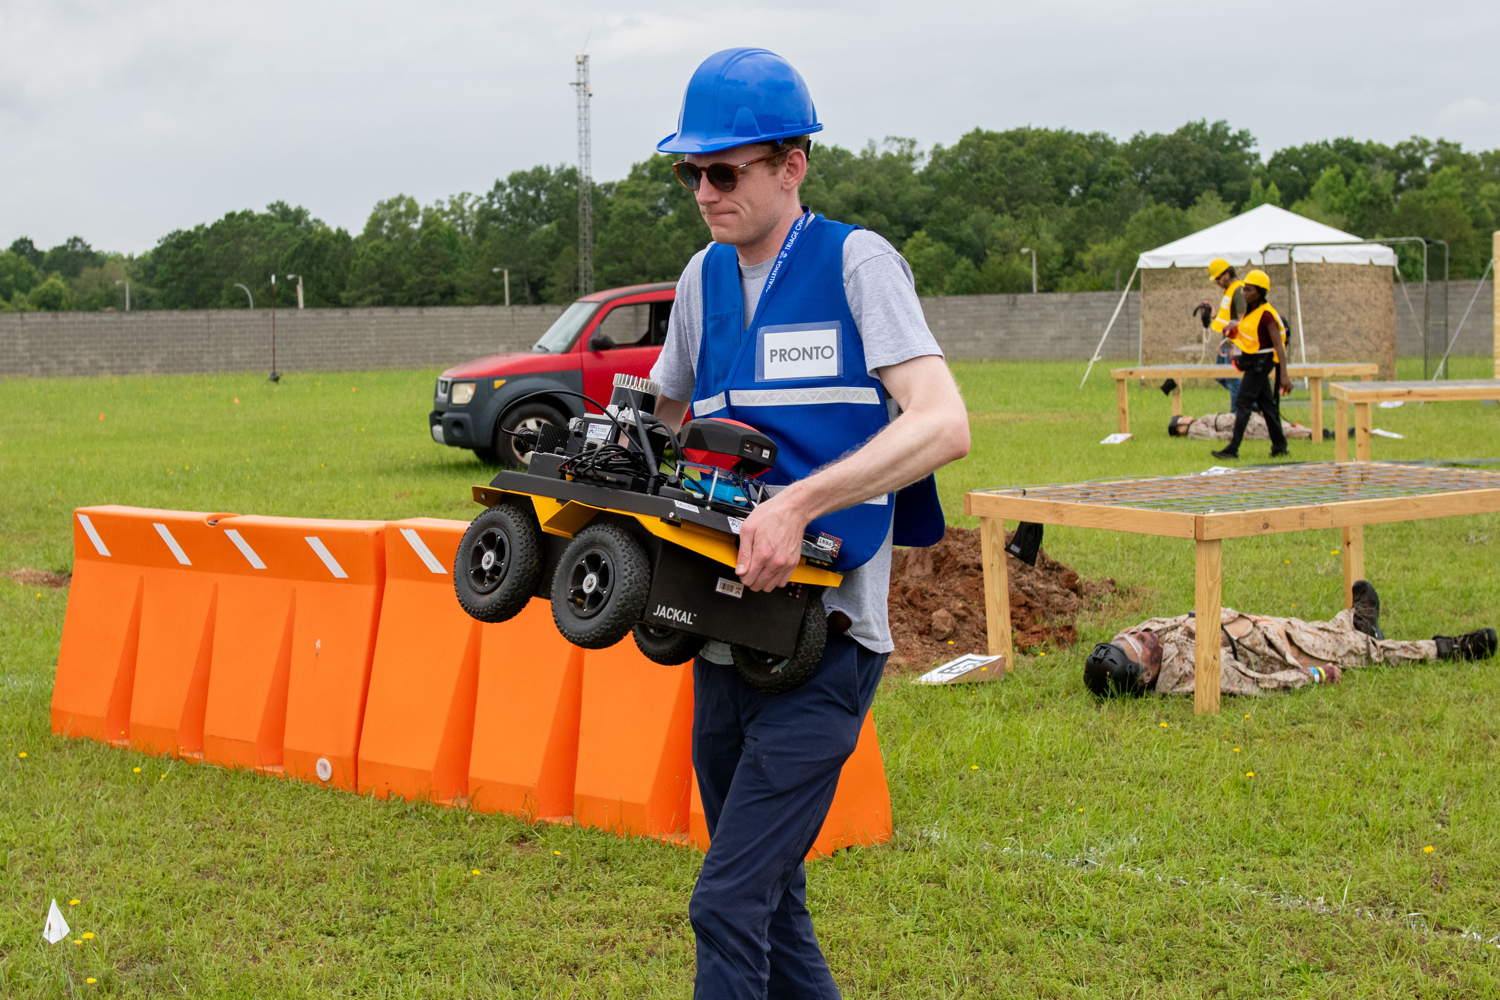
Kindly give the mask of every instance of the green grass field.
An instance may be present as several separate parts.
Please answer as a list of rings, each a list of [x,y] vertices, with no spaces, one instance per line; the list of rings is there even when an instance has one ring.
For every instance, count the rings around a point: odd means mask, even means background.
[[[897,818],[894,842],[817,862],[810,875],[812,907],[836,976],[849,998],[1138,997],[1479,997],[1500,995],[1500,661],[1352,671],[1340,686],[1226,703],[1222,715],[1194,716],[1190,699],[1149,698],[1097,706],[1080,688],[1083,651],[1131,621],[1192,607],[1192,547],[1163,539],[1049,528],[1046,549],[1087,577],[1111,576],[1130,589],[1081,619],[1079,646],[1022,655],[1011,678],[987,686],[928,689],[888,676],[875,706]],[[47,708],[67,593],[0,578],[0,997],[686,998],[694,959],[685,908],[700,856],[686,849],[427,805],[383,801],[51,736]],[[467,486],[490,475],[470,457],[426,438],[431,372],[292,374],[274,387],[258,375],[0,381],[0,569],[69,570],[72,509],[102,503],[317,517],[472,517]],[[965,489],[1206,469],[1209,445],[1166,438],[1167,403],[1151,385],[1132,394],[1134,441],[1115,448],[1096,443],[1114,428],[1114,393],[1105,371],[1078,390],[1081,363],[957,365],[972,417],[974,452],[940,476],[950,519],[960,524]],[[1500,622],[1499,518],[1486,516],[1367,528],[1367,569],[1383,594],[1387,634],[1413,638]],[[1246,610],[1328,616],[1342,601],[1337,537],[1323,532],[1226,544],[1224,602]],[[1374,442],[1377,459],[1500,457],[1500,408],[1458,402],[1377,411],[1376,424],[1406,437]],[[40,933],[49,898],[58,898],[80,943],[44,944]],[[1189,388],[1188,413],[1223,408],[1221,389]],[[1294,458],[1331,458],[1332,444],[1292,443]],[[1489,359],[1462,359],[1454,377],[1487,377]],[[1241,454],[1261,462],[1269,445],[1254,441]],[[1305,393],[1286,412],[1306,419]]]

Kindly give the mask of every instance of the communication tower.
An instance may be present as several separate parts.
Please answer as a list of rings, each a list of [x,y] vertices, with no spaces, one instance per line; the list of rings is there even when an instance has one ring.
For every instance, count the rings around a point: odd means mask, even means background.
[[[583,54],[575,57],[576,79],[572,85],[576,92],[579,172],[578,200],[578,295],[584,295],[593,291],[592,232],[590,99],[592,95],[589,80],[589,55]]]

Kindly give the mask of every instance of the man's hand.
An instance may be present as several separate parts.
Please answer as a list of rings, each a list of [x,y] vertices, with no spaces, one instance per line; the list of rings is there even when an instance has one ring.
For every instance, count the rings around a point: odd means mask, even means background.
[[[1292,383],[1287,373],[1285,366],[1280,366],[1278,369],[1279,376],[1278,380],[1279,390],[1281,395],[1288,395],[1292,390]]]
[[[1238,325],[1236,321],[1227,325],[1223,333],[1224,338],[1229,339],[1234,338],[1238,333]]]
[[[787,494],[780,493],[757,506],[745,520],[739,534],[739,554],[735,571],[745,585],[754,591],[770,591],[786,585],[801,556],[803,534],[810,519],[796,509]]]

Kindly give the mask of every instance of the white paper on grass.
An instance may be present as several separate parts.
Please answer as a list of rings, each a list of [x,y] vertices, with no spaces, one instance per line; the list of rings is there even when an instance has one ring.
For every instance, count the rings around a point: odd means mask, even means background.
[[[1200,475],[1218,475],[1232,473],[1239,471],[1237,468],[1214,465],[1203,471]]]
[[[1109,435],[1100,441],[1100,444],[1107,445],[1111,445],[1123,443],[1131,438],[1133,434],[1126,432],[1117,432]]]
[[[67,938],[70,933],[70,928],[58,906],[56,900],[52,899],[42,934],[45,940],[51,944],[55,944]]]
[[[1376,403],[1379,408],[1389,409],[1402,407],[1404,404],[1404,400],[1387,400]]]
[[[947,662],[916,678],[916,683],[929,684],[939,684],[952,683],[976,672],[986,672],[989,664],[1001,659],[1001,655],[965,654]],[[990,678],[973,677],[974,680]]]
[[[1393,439],[1404,439],[1404,435],[1379,428],[1372,428],[1371,433],[1373,435]]]

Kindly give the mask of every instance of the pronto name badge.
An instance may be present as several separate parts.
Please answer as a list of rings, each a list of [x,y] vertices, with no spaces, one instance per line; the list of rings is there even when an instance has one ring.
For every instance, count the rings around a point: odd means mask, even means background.
[[[786,328],[766,328],[761,331],[758,370],[759,381],[795,380],[838,377],[841,373],[840,342],[838,323],[830,325],[821,324]]]

